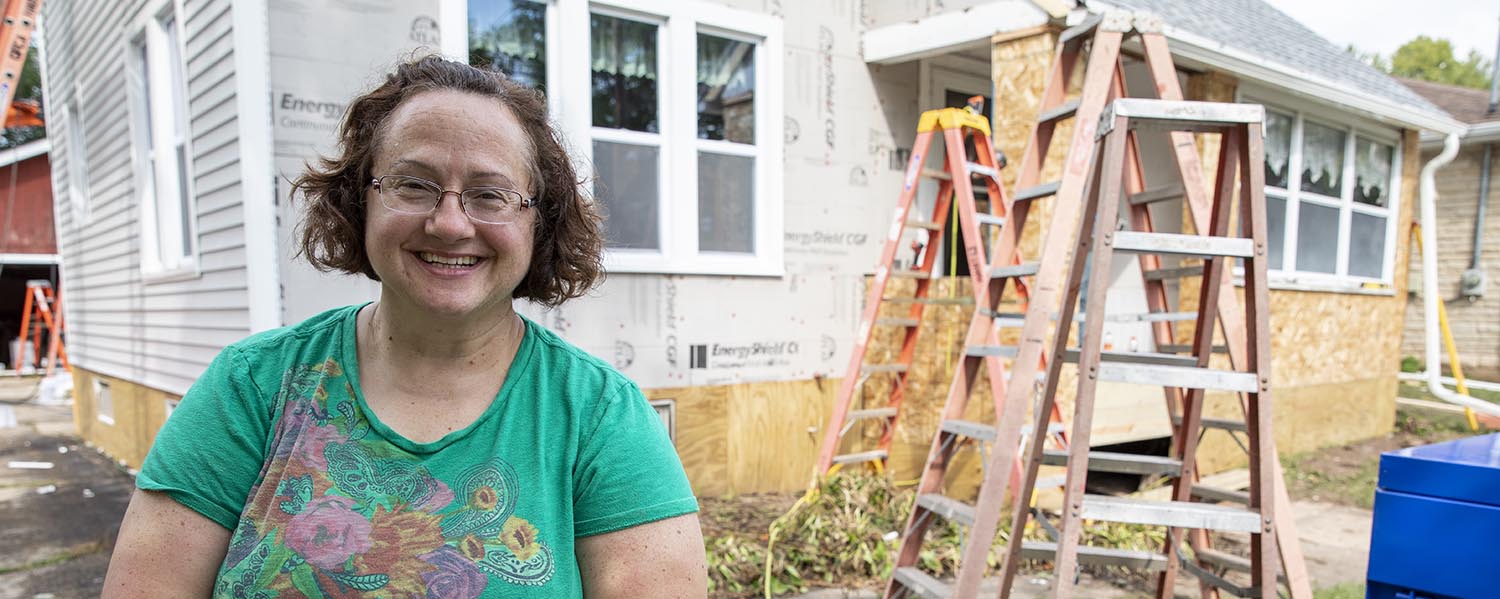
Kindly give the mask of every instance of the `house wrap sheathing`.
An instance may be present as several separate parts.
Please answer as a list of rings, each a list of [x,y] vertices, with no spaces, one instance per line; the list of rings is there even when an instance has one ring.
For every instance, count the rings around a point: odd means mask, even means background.
[[[556,119],[612,217],[607,281],[589,296],[549,311],[525,304],[521,311],[637,380],[660,410],[698,493],[708,495],[799,489],[806,484],[899,189],[920,111],[986,95],[999,149],[1018,160],[1068,3],[1001,0],[986,2],[553,0],[158,1],[49,3],[44,14],[48,98],[79,107],[54,125],[58,210],[81,433],[123,461],[137,466],[173,403],[223,346],[256,331],[295,323],[324,309],[375,298],[374,282],[316,272],[294,255],[299,207],[287,184],[310,161],[328,153],[345,105],[397,61],[419,52],[502,56],[517,75],[544,84]],[[1396,234],[1415,203],[1417,132],[1453,124],[1439,109],[1387,87],[1378,73],[1340,80],[1339,51],[1264,4],[1136,1],[1118,5],[1164,15],[1185,86],[1191,99],[1264,102],[1282,119],[1268,126],[1282,151],[1268,150],[1287,181],[1267,194],[1280,202],[1285,260],[1272,294],[1278,437],[1285,452],[1380,434],[1391,428],[1404,287],[1405,234]],[[968,313],[962,307],[929,309],[891,465],[899,477],[914,473],[925,455]],[[1095,439],[1102,444],[1147,442],[1169,434],[1161,392],[1121,385],[1102,392]],[[1290,44],[1321,43],[1330,65],[1306,64],[1212,31],[1254,9]],[[1136,263],[1121,260],[1110,310],[1145,311]],[[1149,328],[1111,322],[1113,344],[1149,350]],[[1231,439],[1208,438],[1210,469],[1229,467],[1241,458]],[[1180,228],[1182,207],[1170,202],[1157,205],[1159,228]],[[968,294],[962,275],[938,282],[938,293]],[[625,107],[609,97],[626,78],[637,84]],[[1142,140],[1147,159],[1163,156],[1162,140]],[[1140,65],[1126,65],[1132,86],[1146,82]],[[1319,167],[1306,185],[1294,173],[1305,164]],[[880,380],[867,383],[865,400],[879,402]],[[978,453],[966,458],[967,477],[979,471]],[[1216,398],[1214,410],[1229,410],[1232,398]],[[76,164],[85,185],[68,185]],[[1169,170],[1160,164],[1147,170],[1148,180]],[[872,352],[894,351],[881,337]]]

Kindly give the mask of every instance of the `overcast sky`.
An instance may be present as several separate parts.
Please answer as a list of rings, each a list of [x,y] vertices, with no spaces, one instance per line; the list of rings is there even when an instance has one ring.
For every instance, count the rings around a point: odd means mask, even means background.
[[[1455,54],[1463,59],[1471,48],[1488,58],[1494,56],[1497,38],[1500,33],[1500,0],[1266,0],[1273,6],[1297,20],[1341,48],[1351,43],[1364,51],[1375,51],[1387,57],[1401,45],[1419,35],[1448,39],[1455,46]]]

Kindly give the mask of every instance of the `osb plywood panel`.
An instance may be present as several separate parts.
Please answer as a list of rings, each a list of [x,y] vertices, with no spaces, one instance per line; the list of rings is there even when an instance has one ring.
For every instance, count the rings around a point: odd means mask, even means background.
[[[756,383],[730,386],[728,394],[728,480],[730,492],[734,494],[801,489],[811,480],[825,421],[829,415],[837,381],[801,381]]]
[[[1049,28],[1024,37],[993,37],[991,59],[994,96],[996,104],[992,126],[995,147],[1009,158],[1011,165],[1001,172],[1007,192],[1014,194],[1016,179],[1037,117],[1054,57],[1058,30]],[[1042,183],[1060,179],[1075,121],[1070,119],[1059,124],[1056,128],[1038,180]],[[1028,218],[1030,224],[1023,233],[1020,247],[1029,256],[1035,256],[1041,245],[1043,233],[1053,211],[1052,203],[1048,201],[1032,202]],[[1074,98],[1080,93],[1083,69],[1079,67],[1070,83],[1067,97]]]
[[[674,400],[676,407],[676,447],[695,494],[702,496],[723,496],[731,493],[728,470],[729,430],[728,426],[729,386],[705,386],[684,388],[644,390],[649,400]]]
[[[1184,93],[1185,99],[1198,101],[1233,102],[1237,88],[1237,80],[1229,75],[1211,71],[1189,75]],[[1194,139],[1197,146],[1207,197],[1212,198],[1217,180],[1217,167],[1221,142],[1221,134],[1195,134]],[[1201,282],[1199,277],[1187,277],[1178,280],[1179,311],[1197,311]],[[1192,342],[1195,326],[1190,322],[1183,322],[1174,327],[1173,333],[1178,343],[1187,344]],[[1197,230],[1186,202],[1182,202],[1182,233],[1192,233]],[[1183,261],[1183,267],[1200,261],[1196,261]],[[1236,211],[1231,211],[1231,220],[1235,220]]]

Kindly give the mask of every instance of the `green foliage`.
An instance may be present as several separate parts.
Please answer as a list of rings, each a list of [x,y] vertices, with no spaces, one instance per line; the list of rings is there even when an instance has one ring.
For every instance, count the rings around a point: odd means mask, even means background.
[[[1400,367],[1400,372],[1413,373],[1424,371],[1423,365],[1420,359],[1414,356],[1403,356],[1401,360]]]
[[[1352,45],[1346,46],[1346,51],[1375,68],[1390,75],[1438,83],[1474,88],[1487,88],[1490,84],[1490,74],[1492,63],[1478,52],[1471,50],[1465,59],[1457,58],[1451,43],[1447,39],[1419,36],[1401,45],[1388,59],[1375,52],[1364,52]]]

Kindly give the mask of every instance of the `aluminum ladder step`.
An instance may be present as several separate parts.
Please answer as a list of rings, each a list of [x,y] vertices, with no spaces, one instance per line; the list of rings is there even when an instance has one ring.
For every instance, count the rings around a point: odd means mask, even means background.
[[[840,455],[833,457],[833,463],[838,464],[854,464],[880,460],[887,458],[889,453],[885,450],[874,450],[857,453]]]
[[[1128,550],[1080,545],[1077,549],[1078,562],[1083,564],[1112,566],[1149,571],[1160,571],[1166,569],[1167,559],[1160,553],[1135,550]],[[1035,541],[1025,541],[1022,545],[1022,559],[1042,561],[1055,561],[1057,546],[1055,542]]]
[[[976,212],[976,220],[980,226],[986,226],[986,225],[999,227],[1004,225],[1006,219],[1000,216],[984,212]]]
[[[1242,421],[1224,419],[1208,418],[1201,418],[1201,425],[1203,428],[1248,433],[1248,426]],[[1180,426],[1183,418],[1180,415],[1172,417],[1173,426]]]
[[[1242,508],[1199,503],[1157,501],[1098,495],[1085,495],[1079,513],[1079,518],[1182,528],[1200,529],[1229,532],[1261,533],[1262,527],[1260,515],[1255,511]]]
[[[1083,37],[1093,33],[1102,21],[1103,17],[1103,13],[1096,13],[1091,15],[1082,22],[1065,30],[1060,34],[1056,44],[1060,45],[1065,44],[1077,38]]]
[[[1232,257],[1249,258],[1254,256],[1254,241],[1248,238],[1222,237],[1168,233],[1150,233],[1134,231],[1119,231],[1114,233],[1113,247],[1115,251],[1134,253],[1161,254],[1197,257]]]
[[[972,176],[977,175],[987,177],[999,183],[999,173],[998,169],[973,162],[966,162],[966,171]]]
[[[976,511],[974,507],[964,503],[942,495],[930,493],[917,496],[916,504],[923,509],[942,517],[952,522],[966,526],[972,526],[975,520]]]
[[[939,428],[944,432],[967,437],[982,441],[990,442],[994,441],[996,434],[995,427],[970,421],[952,419],[942,421]]]
[[[1159,474],[1177,476],[1181,471],[1181,462],[1175,459],[1157,456],[1091,450],[1088,454],[1088,471],[1093,472],[1104,472],[1146,475]],[[1069,453],[1063,450],[1044,450],[1042,463],[1046,465],[1065,466],[1069,463]]]
[[[991,269],[989,275],[991,279],[1004,277],[1009,278],[1036,275],[1040,268],[1040,263],[1033,262],[1019,264],[996,266]]]
[[[942,224],[934,221],[916,220],[909,220],[905,222],[905,226],[909,228],[917,228],[937,231],[942,229]]]
[[[897,415],[897,408],[891,407],[879,408],[849,411],[846,416],[846,421],[852,421],[864,419],[893,417]]]
[[[1044,183],[1023,189],[1018,191],[1012,201],[1027,201],[1055,195],[1058,191],[1062,181],[1051,181],[1053,182]]]
[[[906,364],[867,364],[861,366],[860,370],[861,374],[888,373],[905,373],[909,370],[910,366]]]
[[[1101,355],[1101,363],[1119,363],[1157,365],[1196,368],[1196,358],[1165,353],[1145,352],[1125,352],[1103,351]],[[1080,353],[1078,349],[1065,349],[1063,355],[1063,363],[1078,363]]]
[[[1160,281],[1173,280],[1187,277],[1202,276],[1204,267],[1200,264],[1198,265],[1174,268],[1168,268],[1147,270],[1142,273],[1146,281]]]
[[[915,318],[880,317],[875,320],[875,325],[880,326],[890,326],[915,327],[920,325],[920,320]]]
[[[924,271],[911,269],[892,269],[890,272],[890,276],[896,278],[926,278],[930,277],[930,273]]]
[[[972,297],[943,298],[935,297],[898,297],[884,297],[881,301],[896,304],[950,305],[972,305],[974,301]]]
[[[1103,137],[1112,128],[1116,117],[1127,117],[1133,129],[1163,129],[1173,131],[1219,132],[1231,127],[1264,122],[1264,108],[1258,104],[1148,99],[1144,98],[1119,98],[1106,106],[1101,117],[1098,137]]]
[[[1129,203],[1136,206],[1143,205],[1148,205],[1154,203],[1173,199],[1182,198],[1185,194],[1183,186],[1179,183],[1174,183],[1167,185],[1148,189],[1138,193],[1132,194],[1128,199]]]
[[[1230,570],[1247,573],[1251,572],[1252,564],[1251,559],[1212,549],[1204,548],[1196,551],[1198,560],[1215,567]],[[1282,582],[1287,581],[1284,573],[1278,572],[1278,580]]]
[[[1248,492],[1200,485],[1193,485],[1191,489],[1192,496],[1197,499],[1209,502],[1232,503],[1248,506],[1250,502],[1250,496]]]
[[[1061,120],[1075,115],[1080,105],[1080,99],[1075,99],[1059,105],[1042,113],[1038,117],[1038,121],[1045,122],[1052,122]]]
[[[1018,354],[1018,348],[1015,346],[991,345],[972,345],[965,347],[964,355],[968,357],[990,357],[1013,358]]]
[[[1133,363],[1113,361],[1102,361],[1098,370],[1098,380],[1106,381],[1169,387],[1238,392],[1257,392],[1259,388],[1257,374],[1205,368],[1165,365]]]
[[[952,594],[951,588],[930,575],[915,567],[901,567],[895,569],[893,577],[895,581],[916,595],[925,599],[949,599]]]
[[[1185,344],[1166,344],[1157,346],[1158,351],[1175,354],[1183,354],[1192,352],[1192,346]],[[1211,347],[1211,353],[1224,354],[1228,354],[1228,348],[1224,345],[1215,345]]]

